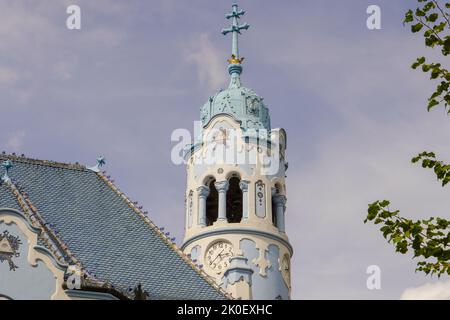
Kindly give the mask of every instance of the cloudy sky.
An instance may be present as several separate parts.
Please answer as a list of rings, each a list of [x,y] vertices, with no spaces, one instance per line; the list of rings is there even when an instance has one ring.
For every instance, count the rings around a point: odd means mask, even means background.
[[[373,225],[363,225],[368,202],[386,198],[406,216],[419,218],[434,215],[448,216],[448,189],[440,188],[432,173],[410,164],[410,158],[420,151],[433,150],[444,160],[450,161],[448,118],[442,108],[427,113],[426,100],[433,88],[424,74],[408,68],[418,55],[434,56],[432,50],[424,49],[422,37],[413,35],[401,24],[404,13],[413,2],[387,0],[299,1],[240,0],[240,5],[248,11],[244,19],[252,28],[242,36],[241,54],[246,57],[242,82],[264,97],[270,108],[273,127],[284,127],[288,134],[288,191],[287,230],[295,251],[293,262],[293,297],[299,299],[325,298],[393,299],[436,296],[449,297],[450,283],[414,273],[415,263],[410,256],[398,256]],[[183,234],[185,167],[172,164],[170,135],[175,128],[193,128],[193,121],[199,119],[199,107],[220,88],[227,85],[226,59],[230,53],[230,39],[222,36],[219,31],[228,24],[223,15],[230,10],[231,1],[183,0],[122,1],[114,0],[39,0],[0,0],[0,150],[19,153],[35,158],[92,165],[100,153],[107,158],[106,170],[129,196],[144,206],[156,223],[171,230],[179,244]],[[82,9],[82,27],[79,31],[66,29],[66,6],[77,3]],[[366,29],[366,8],[372,4],[380,5],[382,14],[382,30]],[[370,264],[381,267],[381,290],[368,290],[366,269]]]

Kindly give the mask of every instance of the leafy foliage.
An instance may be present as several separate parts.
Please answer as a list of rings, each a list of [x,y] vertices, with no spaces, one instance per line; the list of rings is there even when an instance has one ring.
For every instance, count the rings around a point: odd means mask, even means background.
[[[389,243],[393,243],[396,247],[396,251],[405,254],[412,249],[414,253],[414,258],[422,257],[422,260],[417,263],[416,271],[422,271],[428,274],[436,274],[440,276],[444,274],[450,275],[450,221],[438,217],[415,221],[399,216],[399,210],[392,211],[388,208],[390,203],[387,199],[369,204],[368,213],[364,223],[370,221],[377,225],[382,224],[380,230]],[[422,152],[411,160],[414,163],[421,162],[423,168],[429,168],[434,170],[438,180],[442,182],[443,187],[450,181],[450,166],[438,160],[433,152]]]
[[[414,258],[422,258],[417,264],[416,271],[421,271],[427,274],[437,274],[439,278],[443,274],[450,275],[450,249],[449,245],[450,241],[450,221],[438,217],[436,218],[432,217],[426,220],[418,220],[416,221],[399,216],[399,211],[390,211],[389,206],[390,202],[386,200],[381,201],[377,201],[369,205],[368,214],[364,222],[371,221],[376,225],[381,224],[380,230],[389,243],[395,244],[396,251],[405,254],[411,249],[414,254]]]
[[[443,187],[450,182],[450,165],[444,164],[443,162],[436,160],[436,155],[432,152],[423,152],[417,156],[412,159],[412,163],[416,163],[422,160],[422,168],[428,168],[433,169],[439,181],[442,181],[442,185]]]
[[[450,7],[450,3],[443,4],[438,1],[418,0],[419,6],[414,10],[409,10],[405,15],[404,24],[410,24],[412,33],[417,33],[423,31],[423,35],[425,39],[425,46],[432,48],[439,48],[444,58],[450,54],[450,15],[447,11]],[[438,105],[443,104],[448,113],[450,113],[450,94],[449,90],[450,84],[450,72],[439,63],[427,63],[426,57],[420,57],[410,66],[414,69],[421,67],[422,71],[430,74],[430,79],[439,81],[435,90],[428,100],[428,111]]]
[[[390,203],[387,199],[369,204],[368,213],[364,223],[370,221],[377,225],[382,224],[380,230],[389,243],[393,243],[396,247],[396,251],[405,254],[412,249],[414,253],[414,258],[422,257],[422,260],[417,263],[416,271],[422,271],[428,274],[436,274],[440,276],[444,274],[450,275],[450,221],[438,217],[415,221],[399,216],[399,210],[392,211],[388,208]],[[443,187],[450,181],[450,165],[444,163],[436,159],[436,155],[432,152],[422,152],[411,160],[413,164],[421,162],[422,167],[432,169],[436,175],[437,179],[442,182]]]
[[[396,251],[405,254],[411,250],[414,254],[413,258],[420,258],[416,270],[427,274],[450,275],[450,221],[439,217],[422,220],[412,220],[401,217],[399,210],[391,211],[389,207],[390,201],[384,200],[369,204],[368,213],[363,223],[372,222],[376,225],[382,225],[380,229],[384,238],[395,245]],[[450,29],[450,14],[445,10],[450,8],[450,3],[445,3],[445,7],[437,1],[417,0],[419,4],[415,11],[409,10],[405,16],[404,23],[411,24],[411,32],[416,33],[423,31],[426,46],[432,48],[439,48],[444,58],[450,54],[450,38],[448,34]],[[430,79],[440,81],[435,91],[428,100],[428,111],[442,103],[449,114],[450,96],[449,92],[450,80],[450,72],[439,63],[427,63],[425,57],[419,57],[412,65],[413,70],[421,67],[423,72],[430,74]],[[438,160],[433,152],[423,152],[412,159],[412,163],[421,163],[422,167],[432,169],[444,188],[450,181],[450,166]]]

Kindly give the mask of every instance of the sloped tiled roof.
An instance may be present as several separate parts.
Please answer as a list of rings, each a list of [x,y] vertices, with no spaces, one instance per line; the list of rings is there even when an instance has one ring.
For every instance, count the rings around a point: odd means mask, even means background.
[[[101,173],[96,173],[82,166],[35,160],[14,156],[0,155],[0,161],[8,159],[12,161],[14,166],[10,171],[10,177],[14,180],[43,220],[57,230],[58,236],[82,266],[97,278],[119,288],[133,287],[139,283],[149,293],[150,299],[226,299],[222,290],[203,272],[197,267],[124,195]],[[5,207],[21,210],[14,196],[3,184],[0,188],[0,208]]]
[[[14,209],[20,211],[22,211],[20,206],[17,200],[10,189],[7,185],[1,182],[1,179],[0,182],[0,208],[9,207],[7,208]]]

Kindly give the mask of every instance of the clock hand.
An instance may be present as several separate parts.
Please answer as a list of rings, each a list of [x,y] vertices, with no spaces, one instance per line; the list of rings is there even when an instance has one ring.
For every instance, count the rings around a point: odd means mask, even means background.
[[[228,252],[223,254],[222,253],[218,254],[222,257],[229,257],[233,255],[229,252]]]
[[[221,254],[225,249],[223,249],[215,258],[214,260],[209,263],[212,264]]]

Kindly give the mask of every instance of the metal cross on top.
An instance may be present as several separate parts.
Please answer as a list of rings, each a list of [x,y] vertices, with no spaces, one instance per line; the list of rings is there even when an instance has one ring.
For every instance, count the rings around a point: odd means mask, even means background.
[[[223,29],[221,34],[226,35],[231,32],[232,34],[232,58],[230,61],[231,64],[236,63],[241,64],[242,60],[239,55],[238,40],[238,34],[241,34],[240,30],[247,30],[250,26],[246,23],[242,25],[239,25],[238,20],[241,16],[245,14],[245,10],[239,9],[237,4],[232,4],[232,12],[226,15],[226,19],[232,19],[232,23],[231,28]]]

